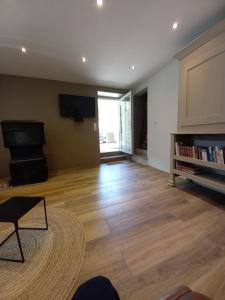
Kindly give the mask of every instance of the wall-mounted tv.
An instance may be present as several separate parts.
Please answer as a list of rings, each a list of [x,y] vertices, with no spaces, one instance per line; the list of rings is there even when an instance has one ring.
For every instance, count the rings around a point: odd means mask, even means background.
[[[94,97],[77,96],[71,95],[59,94],[59,99],[60,115],[63,117],[73,118],[76,121],[83,121],[84,118],[94,118],[95,116],[95,109],[96,105]]]

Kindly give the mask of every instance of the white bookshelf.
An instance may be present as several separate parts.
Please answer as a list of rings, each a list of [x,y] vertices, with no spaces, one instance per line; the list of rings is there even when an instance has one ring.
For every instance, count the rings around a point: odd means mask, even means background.
[[[199,159],[177,155],[176,156],[175,143],[178,142],[188,142],[191,146],[199,139],[203,143],[202,145],[203,147],[205,142],[208,146],[211,142],[212,145],[217,143],[217,138],[220,143],[224,143],[225,147],[225,135],[219,134],[218,135],[214,134],[171,134],[171,166],[169,182],[170,186],[176,186],[176,179],[178,176],[182,178],[191,180],[197,183],[220,192],[225,193],[225,164],[214,162],[206,161]],[[176,162],[183,162],[197,166],[201,169],[203,167],[203,171],[198,174],[194,174],[176,169]]]
[[[224,170],[225,172],[225,164],[224,164],[213,162],[206,161],[198,159],[192,158],[181,156],[173,155],[173,159],[176,161],[186,162],[189,163],[194,164],[200,166],[216,169],[220,170]]]

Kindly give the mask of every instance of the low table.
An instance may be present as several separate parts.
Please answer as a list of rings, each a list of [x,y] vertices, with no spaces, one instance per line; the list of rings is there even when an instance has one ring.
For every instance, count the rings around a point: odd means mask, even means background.
[[[17,262],[21,262],[23,263],[25,261],[19,234],[19,230],[48,230],[48,225],[46,207],[45,197],[13,197],[4,202],[4,203],[0,204],[0,222],[9,223],[13,223],[15,228],[13,232],[8,236],[0,243],[0,248],[15,232],[16,234],[17,240],[19,247],[21,258],[20,260],[16,259],[0,258],[0,260],[6,261]],[[42,201],[43,201],[46,227],[44,228],[35,228],[23,227],[19,227],[18,222],[19,220],[35,206]]]

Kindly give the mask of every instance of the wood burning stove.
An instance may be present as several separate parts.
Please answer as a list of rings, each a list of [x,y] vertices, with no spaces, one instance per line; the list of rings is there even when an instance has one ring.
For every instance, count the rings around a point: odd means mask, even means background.
[[[46,158],[43,151],[43,146],[45,143],[44,125],[42,122],[30,121],[3,121],[1,123],[3,135],[4,144],[5,148],[9,149],[11,156],[11,160],[9,165],[10,169],[11,179],[11,185],[15,186],[19,185],[42,182],[48,180],[48,171]]]

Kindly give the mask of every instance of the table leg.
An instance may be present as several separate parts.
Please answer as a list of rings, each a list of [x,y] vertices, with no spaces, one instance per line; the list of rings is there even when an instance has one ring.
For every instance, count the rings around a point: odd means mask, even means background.
[[[46,204],[45,198],[43,198],[44,209],[45,217],[46,229],[48,229],[48,221],[47,217]]]
[[[2,261],[15,262],[24,263],[25,261],[24,257],[21,243],[18,230],[19,229],[18,226],[18,222],[14,223],[14,226],[15,230],[7,237],[1,242],[0,247],[4,244],[5,244],[6,240],[7,242],[11,236],[15,233],[16,233],[17,240],[20,252],[21,258],[20,260],[18,259],[2,258],[1,256],[0,260]]]
[[[18,227],[19,230],[48,230],[48,222],[47,215],[46,204],[44,196],[42,199],[43,200],[44,212],[45,218],[45,222],[46,226],[43,228],[27,227]]]
[[[22,258],[21,262],[24,262],[25,261],[24,258],[23,252],[20,239],[19,234],[19,230],[18,232],[19,227],[18,226],[18,222],[16,222],[15,224],[14,222],[15,228],[15,230],[16,234],[19,247],[21,256],[21,260]]]

